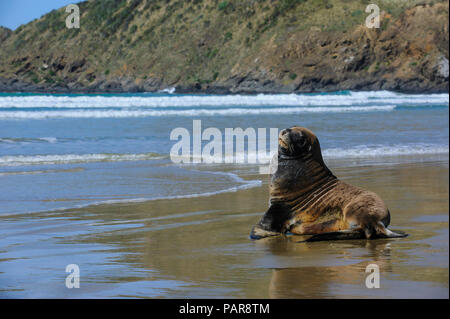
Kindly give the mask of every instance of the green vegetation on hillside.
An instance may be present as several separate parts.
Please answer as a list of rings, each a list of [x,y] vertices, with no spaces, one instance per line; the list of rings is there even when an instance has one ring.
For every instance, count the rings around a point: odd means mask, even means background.
[[[79,86],[89,86],[98,82],[126,77],[134,79],[136,83],[156,79],[166,85],[183,85],[224,84],[237,76],[244,77],[251,73],[284,85],[294,82],[300,83],[320,63],[339,63],[357,56],[357,51],[345,57],[339,50],[352,50],[364,35],[364,23],[368,14],[364,10],[369,3],[377,3],[383,14],[381,30],[373,31],[376,37],[382,31],[395,33],[408,9],[421,5],[428,8],[441,2],[445,11],[439,10],[448,20],[448,2],[435,0],[395,1],[391,0],[234,0],[103,0],[78,3],[81,12],[80,29],[66,29],[65,24],[66,13],[63,7],[16,29],[1,42],[0,57],[0,78],[16,77],[32,83],[75,83]],[[426,53],[434,55],[442,54],[448,58],[448,49],[442,49],[448,41],[448,26],[446,35],[434,35],[435,47],[419,54],[420,59]],[[378,57],[374,56],[355,67],[353,71],[378,72],[376,64]],[[436,23],[427,23],[426,30],[421,30],[422,34],[411,34],[412,38],[442,31],[436,29],[440,20],[435,17]],[[405,37],[405,41],[412,41],[405,33],[392,35]]]

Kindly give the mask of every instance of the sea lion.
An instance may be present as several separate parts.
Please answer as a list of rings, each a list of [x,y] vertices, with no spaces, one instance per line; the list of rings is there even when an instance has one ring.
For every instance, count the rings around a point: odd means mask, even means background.
[[[296,126],[283,130],[279,133],[278,161],[276,169],[271,177],[269,208],[258,223],[253,227],[250,236],[253,239],[282,234],[287,232],[300,235],[313,235],[307,241],[342,239],[362,239],[406,237],[406,235],[393,232],[386,228],[390,222],[390,212],[381,198],[376,194],[348,184],[338,179],[328,168],[323,161],[319,141],[315,134],[306,128]]]

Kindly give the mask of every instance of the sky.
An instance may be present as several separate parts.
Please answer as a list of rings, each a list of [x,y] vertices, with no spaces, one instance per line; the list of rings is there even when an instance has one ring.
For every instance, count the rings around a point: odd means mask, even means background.
[[[53,10],[72,3],[77,3],[82,0],[8,0],[0,0],[0,26],[4,26],[14,30],[22,24],[25,24]]]

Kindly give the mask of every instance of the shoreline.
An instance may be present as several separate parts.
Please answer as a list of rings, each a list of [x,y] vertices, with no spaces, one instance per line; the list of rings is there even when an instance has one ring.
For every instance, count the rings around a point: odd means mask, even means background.
[[[240,94],[245,95],[268,94],[293,94],[328,93],[343,91],[361,92],[380,91],[389,91],[397,93],[410,94],[442,94],[449,93],[449,89],[448,82],[445,89],[439,86],[435,87],[420,87],[420,80],[409,80],[404,83],[399,83],[399,81],[387,82],[383,80],[379,80],[373,81],[365,79],[358,81],[349,80],[333,85],[326,85],[318,84],[317,86],[311,85],[282,85],[278,83],[268,83],[263,79],[254,79],[252,85],[244,87],[240,86],[240,79],[229,85],[225,84],[210,84],[176,85],[165,84],[160,81],[152,81],[152,83],[136,84],[137,80],[128,78],[109,81],[101,81],[92,85],[83,87],[77,87],[78,83],[71,83],[66,86],[48,85],[38,85],[23,81],[19,79],[8,79],[0,78],[0,93],[26,93],[71,94],[142,93],[164,93],[164,91],[174,89],[173,93],[182,94],[205,94],[228,95]]]
[[[187,201],[204,201],[213,200],[217,197],[238,195],[255,188],[262,188],[267,187],[269,179],[269,175],[256,173],[258,165],[246,165],[244,169],[245,173],[236,169],[236,164],[211,164],[203,164],[206,166],[193,168],[188,163],[183,169],[191,171],[196,171],[204,173],[234,175],[237,180],[235,185],[212,191],[208,191],[197,193],[191,193],[153,197],[139,197],[119,199],[110,198],[103,200],[84,203],[78,203],[71,206],[55,207],[55,208],[23,212],[19,212],[4,214],[0,214],[0,218],[12,218],[25,215],[48,214],[67,212],[81,210],[95,209],[95,207],[112,207],[148,205],[170,201],[182,202]],[[384,156],[360,158],[331,158],[325,159],[327,166],[333,171],[338,172],[338,178],[347,177],[355,178],[353,171],[359,171],[368,169],[372,171],[382,170],[397,170],[407,167],[420,167],[422,170],[431,167],[448,169],[449,165],[449,153],[444,153],[440,154],[427,154],[395,156]],[[67,164],[81,166],[88,163]]]

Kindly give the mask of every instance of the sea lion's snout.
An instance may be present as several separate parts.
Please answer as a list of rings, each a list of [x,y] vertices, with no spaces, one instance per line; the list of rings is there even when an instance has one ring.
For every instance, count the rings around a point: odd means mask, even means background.
[[[289,152],[289,147],[290,143],[289,136],[290,129],[283,129],[279,134],[278,140],[279,144],[279,152],[282,154],[288,154]]]
[[[306,150],[308,149],[308,144],[307,146],[309,140],[305,133],[298,127],[291,127],[293,128],[288,128],[281,131],[278,138],[279,142],[279,153],[283,155],[294,156],[302,154]]]

